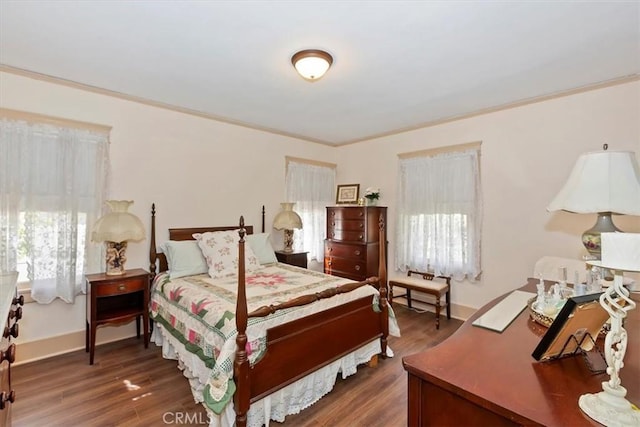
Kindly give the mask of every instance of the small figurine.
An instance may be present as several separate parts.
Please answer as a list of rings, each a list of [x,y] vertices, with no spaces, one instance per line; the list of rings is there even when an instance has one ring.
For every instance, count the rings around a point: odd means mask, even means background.
[[[537,287],[537,291],[536,308],[539,310],[543,310],[545,302],[545,291],[544,282],[541,276],[540,281],[536,286]]]

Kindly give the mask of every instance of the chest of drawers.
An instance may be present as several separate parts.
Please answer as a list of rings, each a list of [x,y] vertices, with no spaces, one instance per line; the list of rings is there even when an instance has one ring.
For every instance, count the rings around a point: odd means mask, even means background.
[[[11,426],[11,406],[15,399],[15,393],[12,387],[11,380],[11,364],[15,361],[16,353],[16,345],[13,341],[18,335],[18,322],[22,316],[22,306],[24,303],[24,296],[16,297],[16,284],[14,280],[8,280],[4,274],[0,273],[0,307],[0,331],[2,331],[2,337],[0,337],[0,426]]]
[[[379,223],[381,215],[386,227],[386,207],[368,206],[333,206],[327,208],[327,236],[325,240],[324,269],[325,273],[360,281],[372,276],[377,276],[378,272],[380,238],[379,233]],[[382,243],[386,245],[386,237]]]

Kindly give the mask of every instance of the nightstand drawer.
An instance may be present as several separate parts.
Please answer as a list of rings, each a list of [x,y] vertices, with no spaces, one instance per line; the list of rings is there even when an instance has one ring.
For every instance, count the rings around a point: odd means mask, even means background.
[[[124,280],[111,283],[99,284],[96,288],[96,297],[105,297],[141,291],[143,291],[148,285],[146,277],[142,277],[138,278],[131,278]]]

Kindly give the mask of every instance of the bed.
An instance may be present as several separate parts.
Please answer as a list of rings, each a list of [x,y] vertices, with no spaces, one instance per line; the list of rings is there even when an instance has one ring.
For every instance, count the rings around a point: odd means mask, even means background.
[[[156,244],[156,212],[154,203],[151,214],[150,269],[153,279],[150,309],[153,326],[152,340],[163,347],[163,357],[175,359],[190,383],[194,398],[205,406],[211,426],[255,426],[268,425],[270,420],[283,421],[286,415],[297,413],[318,400],[332,389],[338,372],[345,377],[354,373],[358,365],[369,362],[374,365],[378,355],[386,358],[389,327],[394,333],[398,329],[386,298],[385,245],[380,245],[379,274],[360,283],[280,263],[265,263],[253,268],[254,257],[246,257],[254,244],[253,226],[245,225],[241,216],[238,226],[169,229],[169,244],[194,246],[189,242],[196,238],[201,246],[204,236],[231,239],[229,233],[237,234],[237,271],[234,275],[211,276],[198,270],[197,274],[188,274],[173,278],[169,267],[171,250],[165,255]],[[381,241],[385,241],[383,218],[380,222]],[[264,233],[264,206],[262,212],[262,237]],[[214,262],[207,262],[208,266],[219,265]]]

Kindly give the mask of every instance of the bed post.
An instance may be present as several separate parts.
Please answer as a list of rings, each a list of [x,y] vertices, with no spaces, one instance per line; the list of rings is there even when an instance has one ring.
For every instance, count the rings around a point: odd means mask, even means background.
[[[156,212],[155,207],[155,203],[152,203],[151,214],[151,228],[150,245],[149,258],[150,266],[149,264],[150,272],[150,277],[152,281],[155,276],[157,255],[156,249],[155,230],[155,214]]]
[[[247,337],[246,333],[248,318],[248,312],[246,296],[245,277],[245,236],[244,219],[241,215],[240,219],[238,263],[238,283],[236,309],[236,326],[237,332],[236,343],[237,347],[236,356],[234,364],[234,378],[236,386],[236,390],[234,396],[234,404],[236,415],[236,427],[245,427],[250,403],[249,374],[249,364],[246,349]]]
[[[262,209],[261,215],[262,219],[262,233],[265,233],[265,207],[263,204]]]
[[[381,318],[381,328],[382,332],[381,341],[381,353],[383,358],[386,358],[387,339],[389,326],[389,311],[387,297],[387,282],[386,259],[386,241],[385,224],[383,215],[381,213],[379,220],[379,240],[380,244],[379,257],[379,270],[378,275],[379,279],[380,307],[382,313]]]

